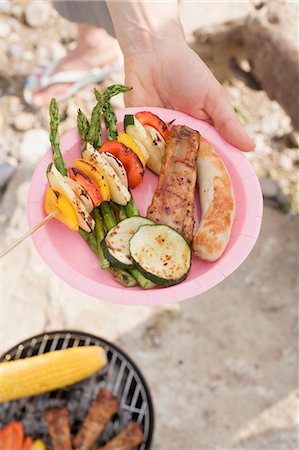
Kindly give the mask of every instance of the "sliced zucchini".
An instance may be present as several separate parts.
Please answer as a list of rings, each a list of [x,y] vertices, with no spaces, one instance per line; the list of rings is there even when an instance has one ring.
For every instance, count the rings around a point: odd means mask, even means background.
[[[124,117],[124,126],[125,132],[127,127],[127,126],[132,125],[134,125],[135,121],[135,119],[134,115],[130,114],[126,114]]]
[[[50,163],[47,169],[47,176],[49,185],[52,189],[57,191],[66,197],[71,203],[75,211],[78,221],[79,227],[88,232],[93,230],[95,225],[94,221],[90,215],[77,195],[73,191],[69,184],[65,180],[62,174],[58,171],[53,163]]]
[[[108,232],[103,242],[103,247],[105,256],[110,262],[116,266],[123,268],[132,268],[134,265],[133,261],[130,255],[129,244],[130,240],[134,234],[138,230],[140,226],[145,225],[152,225],[155,223],[150,220],[144,217],[138,216],[127,218],[120,222]]]
[[[138,119],[132,115],[126,115],[124,119],[124,126],[125,132],[129,135],[134,139],[136,139],[147,148],[150,144],[152,140],[148,137],[145,129]]]
[[[91,144],[87,143],[86,147],[82,152],[82,157],[104,172],[106,178],[110,193],[111,199],[117,204],[125,206],[131,198],[131,195],[127,188],[125,187],[115,171],[112,167],[106,160]]]
[[[178,284],[186,278],[189,272],[191,265],[192,252],[185,238],[172,228],[165,225],[155,225],[142,225],[130,240],[129,250],[132,258],[136,266],[143,275],[158,285],[166,287]]]
[[[101,153],[102,157],[110,164],[119,177],[125,187],[128,188],[128,181],[127,174],[125,168],[123,164],[117,157],[112,154],[108,152],[105,152]]]
[[[161,168],[166,146],[166,142],[161,134],[153,127],[149,125],[144,125],[144,128],[148,137],[151,142],[150,146],[148,148],[149,153],[150,157],[147,163],[148,168],[158,175],[160,174]]]

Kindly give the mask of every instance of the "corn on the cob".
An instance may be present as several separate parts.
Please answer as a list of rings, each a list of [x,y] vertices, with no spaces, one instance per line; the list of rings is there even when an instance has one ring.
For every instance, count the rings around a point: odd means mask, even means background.
[[[44,354],[9,362],[0,363],[0,402],[3,402],[55,390],[75,383],[89,376],[95,372],[103,368],[107,363],[106,355],[103,348],[99,346],[84,346],[54,351]]]

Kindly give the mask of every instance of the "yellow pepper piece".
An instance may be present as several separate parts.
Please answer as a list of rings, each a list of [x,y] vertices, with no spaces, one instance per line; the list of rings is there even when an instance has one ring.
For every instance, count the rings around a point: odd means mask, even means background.
[[[100,169],[96,167],[91,163],[82,159],[76,159],[75,162],[74,167],[82,171],[88,176],[96,183],[100,193],[103,201],[109,201],[110,199],[110,193],[107,181],[104,172]]]
[[[43,440],[39,439],[38,439],[34,441],[30,447],[29,450],[46,450],[46,446]]]
[[[64,224],[72,230],[78,230],[78,222],[75,211],[71,204],[62,194],[55,190],[55,191],[51,188],[47,188],[44,199],[44,212],[48,215],[57,209],[60,211],[55,217],[58,220]]]
[[[146,161],[141,149],[131,136],[130,137],[127,133],[121,132],[118,133],[118,138],[117,140],[128,148],[129,148],[138,156],[144,167],[146,166]]]

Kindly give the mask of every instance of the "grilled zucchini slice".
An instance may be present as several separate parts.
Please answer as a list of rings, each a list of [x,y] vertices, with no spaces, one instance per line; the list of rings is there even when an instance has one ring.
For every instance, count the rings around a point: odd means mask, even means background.
[[[134,267],[134,263],[131,257],[129,248],[129,244],[130,240],[134,234],[138,230],[140,226],[149,224],[153,226],[154,222],[144,217],[138,216],[127,218],[120,222],[108,232],[102,244],[106,258],[114,265],[123,268],[130,268]]]
[[[155,225],[142,225],[130,240],[129,250],[132,258],[136,266],[143,275],[158,285],[166,287],[178,284],[186,278],[189,272],[191,265],[192,252],[187,242],[182,235],[169,226],[163,225]]]

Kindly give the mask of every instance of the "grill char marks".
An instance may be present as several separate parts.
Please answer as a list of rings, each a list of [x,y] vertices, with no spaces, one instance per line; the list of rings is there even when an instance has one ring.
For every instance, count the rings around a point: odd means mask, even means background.
[[[190,245],[193,237],[194,219],[194,195],[196,180],[196,162],[199,148],[200,136],[198,132],[187,127],[178,125],[172,127],[169,137],[166,143],[166,148],[158,183],[152,202],[147,211],[147,217],[157,223],[171,226],[185,237]]]

